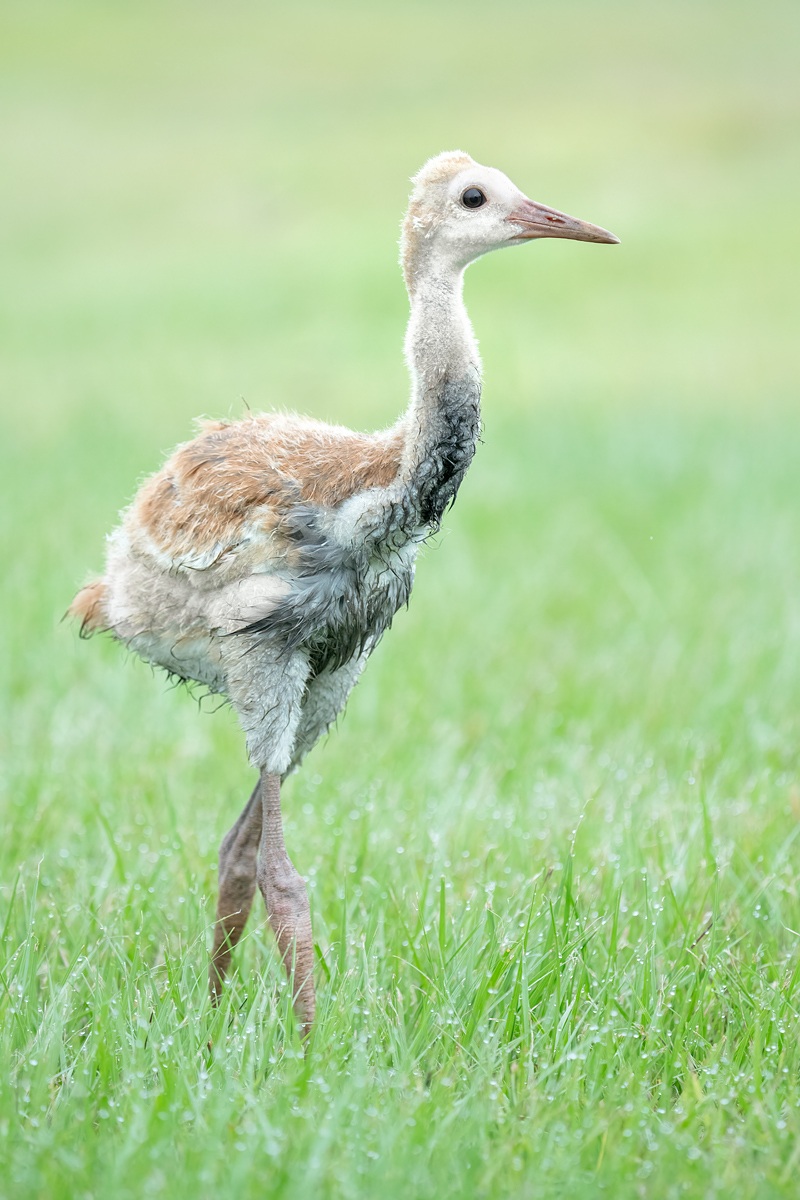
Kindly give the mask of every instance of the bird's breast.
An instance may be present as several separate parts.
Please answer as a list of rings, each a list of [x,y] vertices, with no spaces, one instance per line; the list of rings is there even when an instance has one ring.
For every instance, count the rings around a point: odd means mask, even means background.
[[[308,652],[314,674],[326,668],[334,669],[372,649],[390,624],[397,610],[407,602],[412,588],[417,543],[407,542],[339,540],[328,525],[310,506],[297,508],[283,533],[292,540],[299,551],[300,565],[287,594],[262,619],[248,624],[239,632],[266,637],[287,654],[302,648]]]

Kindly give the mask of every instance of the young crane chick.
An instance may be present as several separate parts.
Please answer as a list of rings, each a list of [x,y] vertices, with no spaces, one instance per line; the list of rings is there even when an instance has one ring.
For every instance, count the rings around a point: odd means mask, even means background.
[[[417,174],[402,231],[401,260],[411,308],[404,349],[412,381],[409,408],[392,428],[369,436],[297,416],[269,413],[230,422],[207,422],[144,485],[110,537],[105,575],[82,588],[70,607],[86,635],[106,629],[144,659],[228,697],[245,732],[249,757],[261,776],[240,818],[222,841],[219,858],[219,897],[210,972],[211,997],[218,995],[259,885],[293,990],[295,1012],[302,1034],[309,1032],[315,1013],[312,930],[306,888],[284,848],[279,785],[338,716],[368,657],[411,592],[416,552],[454,498],[472,459],[479,433],[480,359],[462,298],[463,270],[486,252],[547,237],[606,243],[619,240],[609,232],[527,199],[501,171],[479,165],[463,152],[450,152],[431,159]]]

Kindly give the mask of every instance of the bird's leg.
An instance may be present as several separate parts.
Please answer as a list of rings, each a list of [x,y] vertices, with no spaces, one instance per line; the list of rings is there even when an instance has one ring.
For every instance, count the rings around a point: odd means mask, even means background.
[[[262,822],[261,785],[259,781],[242,813],[222,842],[219,853],[219,896],[212,954],[209,970],[209,988],[212,1002],[216,1003],[221,993],[231,960],[232,951],[240,939],[249,915],[256,887],[257,860]]]
[[[289,859],[285,846],[280,805],[280,776],[273,774],[262,773],[261,787],[262,809],[262,828],[257,877],[264,899],[270,924],[275,934],[286,971],[292,986],[294,1009],[301,1035],[305,1037],[310,1031],[315,1012],[315,994],[313,976],[313,943],[309,904],[305,883]]]

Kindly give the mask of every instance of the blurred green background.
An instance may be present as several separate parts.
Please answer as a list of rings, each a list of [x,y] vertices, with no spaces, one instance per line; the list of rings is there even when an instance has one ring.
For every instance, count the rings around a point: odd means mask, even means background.
[[[209,716],[108,642],[83,645],[60,619],[77,585],[102,566],[104,536],[140,481],[201,414],[231,416],[276,405],[369,429],[388,424],[404,406],[408,388],[401,351],[407,304],[397,263],[397,239],[411,175],[430,154],[458,147],[506,172],[530,196],[615,231],[618,248],[549,242],[481,261],[467,275],[466,300],[483,351],[485,440],[441,536],[420,562],[414,599],[374,658],[341,727],[287,790],[287,840],[311,883],[321,954],[348,964],[369,924],[370,970],[406,1000],[419,984],[401,967],[410,935],[396,914],[426,907],[441,878],[450,906],[493,904],[500,927],[517,928],[517,900],[540,871],[569,872],[595,917],[644,879],[673,892],[677,917],[646,944],[666,977],[675,964],[674,929],[691,944],[711,907],[726,932],[715,952],[770,965],[792,1029],[799,907],[792,849],[800,815],[800,514],[798,510],[799,8],[795,3],[639,2],[333,4],[5,2],[0,13],[0,484],[3,520],[0,898],[7,913],[4,1074],[13,1084],[4,1126],[18,1139],[13,1195],[58,1194],[65,1162],[87,1190],[111,1161],[103,1139],[69,1151],[75,1121],[97,1124],[110,1096],[127,1116],[127,1170],[113,1186],[164,1190],[136,1156],[134,1027],[121,1015],[87,1034],[81,1007],[109,1016],[101,1001],[181,963],[169,986],[200,1012],[216,845],[245,799],[251,779],[231,713]],[[690,1161],[695,1194],[790,1186],[797,1122],[782,1059],[758,1120],[742,1098],[754,1075],[753,1022],[720,1041],[725,1020],[710,1001],[691,1061],[674,1070],[716,1103],[728,1087],[739,1116],[679,1121],[667,1137],[652,1107],[600,1117],[589,1158],[617,1181],[651,1178],[649,1195],[679,1194]],[[486,1195],[514,1194],[509,1179],[582,1180],[560,1131],[574,1120],[550,1106],[511,1144],[482,1108],[469,1135]],[[467,1194],[460,1172],[469,1155],[451,1123],[469,1110],[456,1086],[424,1125],[442,1174],[415,1174],[414,1195]],[[197,1116],[195,1159],[182,1158],[178,1118],[147,1129],[154,1162],[217,1180],[237,1122],[217,1145]],[[412,1150],[400,1138],[376,1166],[341,1147],[361,1145],[354,1130],[318,1163],[317,1181],[402,1179]],[[328,1080],[347,1035],[337,1016],[350,993],[331,966],[327,1011]],[[301,1150],[282,1149],[280,1194],[306,1196]],[[584,1092],[545,1038],[536,1049],[572,1098]],[[367,988],[353,1011],[371,1033],[387,1005]],[[258,932],[242,952],[244,980],[262,965],[270,943]],[[553,993],[539,1014],[542,1030],[567,1028],[565,1002]],[[411,1096],[436,1066],[395,1057]],[[762,984],[738,964],[740,1015]],[[276,1125],[288,1119],[280,1097],[301,1086],[284,1076],[273,1100]],[[484,1078],[511,1079],[503,1044]],[[667,1079],[638,1066],[643,1097]],[[188,1049],[174,1057],[184,1085],[196,1067]],[[78,1062],[91,1059],[94,1083],[73,1087]],[[613,1052],[603,1066],[603,1088],[622,1070]],[[650,934],[632,925],[626,933],[638,955]],[[195,1022],[164,1015],[167,1038]],[[49,1049],[28,1066],[45,1020]],[[248,1107],[235,1082],[226,1101],[236,1113]],[[592,988],[569,1009],[579,1028]],[[370,1048],[368,1074],[389,1087]],[[85,953],[97,974],[74,980]],[[758,1062],[774,1048],[762,1030]],[[256,1185],[240,1172],[238,1196]]]

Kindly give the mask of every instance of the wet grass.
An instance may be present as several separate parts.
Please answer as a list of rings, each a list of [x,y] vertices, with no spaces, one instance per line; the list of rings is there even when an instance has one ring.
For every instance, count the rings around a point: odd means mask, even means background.
[[[745,6],[524,5],[298,8],[289,14],[145,4],[119,11],[80,1],[66,8],[7,5],[0,44],[4,138],[2,337],[3,641],[0,887],[0,1196],[407,1197],[795,1195],[800,1158],[798,1033],[800,605],[796,332],[797,91],[791,59],[798,14],[778,4],[768,22]],[[457,144],[509,171],[532,195],[617,231],[620,248],[545,245],[484,261],[471,271],[466,296],[486,360],[485,441],[442,534],[421,561],[413,602],[380,647],[340,726],[286,789],[287,840],[312,889],[321,1013],[308,1057],[300,1051],[268,931],[253,919],[224,1005],[211,1013],[204,996],[217,845],[252,786],[236,725],[100,640],[86,646],[59,620],[77,584],[102,562],[102,539],[137,482],[200,414],[282,405],[366,427],[387,423],[402,406],[404,298],[393,254],[406,177],[429,153]]]

